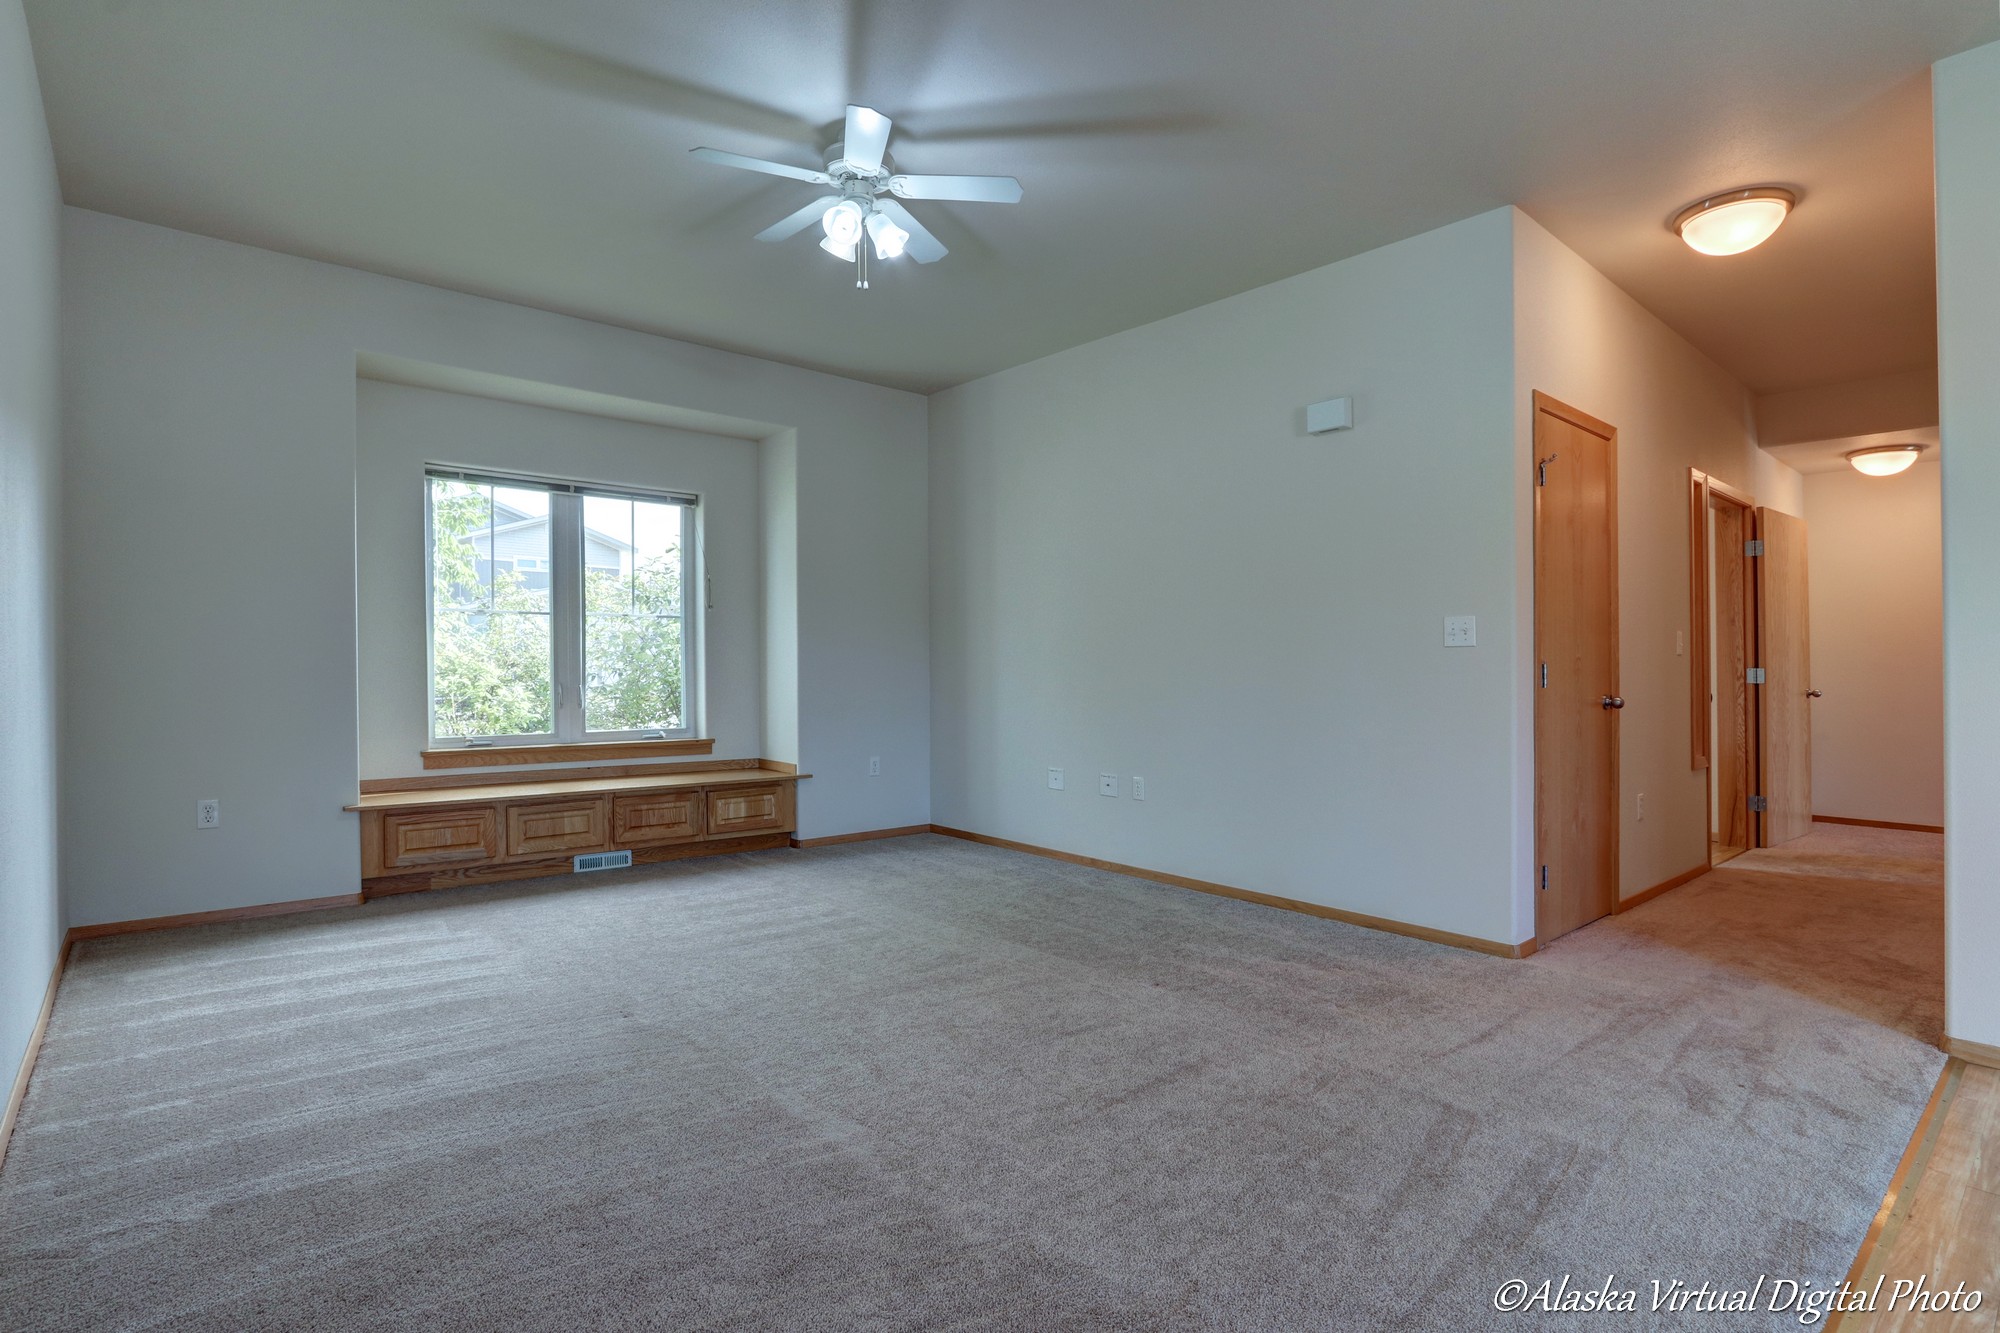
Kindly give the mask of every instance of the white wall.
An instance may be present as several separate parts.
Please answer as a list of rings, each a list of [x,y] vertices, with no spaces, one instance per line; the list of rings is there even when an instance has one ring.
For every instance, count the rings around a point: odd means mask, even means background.
[[[419,753],[427,745],[424,468],[435,463],[697,494],[709,599],[691,596],[690,607],[701,621],[702,734],[716,741],[715,758],[761,757],[764,695],[758,443],[543,407],[364,379],[359,383],[357,505],[360,776],[395,777],[421,772]]]
[[[356,607],[356,356],[364,353],[766,424],[777,440],[796,430],[798,758],[817,777],[801,786],[800,833],[806,837],[927,822],[929,733],[925,410],[923,398],[746,357],[74,209],[64,211],[66,770],[63,780],[69,913],[79,922],[125,919],[352,892],[358,881],[357,825],[343,812],[359,773]],[[210,796],[223,800],[223,827],[197,832],[191,803]],[[883,776],[866,777],[868,756],[883,756]]]
[[[1940,62],[1934,67],[1940,326],[1945,657],[1946,795],[1947,1032],[1953,1037],[2000,1047],[2000,861],[2000,653],[2000,424],[2000,174],[2000,44],[1991,44]]]
[[[1620,639],[1620,816],[1621,896],[1628,897],[1708,862],[1708,798],[1705,772],[1691,767],[1691,623],[1688,468],[1696,468],[1754,494],[1760,503],[1798,515],[1804,512],[1799,474],[1755,447],[1752,397],[1741,384],[1524,214],[1515,213],[1517,501],[1523,514],[1522,543],[1515,555],[1521,578],[1532,587],[1531,393],[1539,390],[1618,428]],[[1523,621],[1520,641],[1532,651],[1532,623]],[[1532,923],[1532,900],[1522,897],[1523,920]],[[1638,796],[1646,796],[1646,817],[1638,818]]]
[[[56,847],[57,741],[58,323],[59,193],[22,7],[16,0],[0,0],[0,521],[0,696],[6,717],[0,724],[0,1088],[4,1088],[24,1053],[56,958],[61,930]]]
[[[934,817],[938,823],[1508,943],[1528,935],[1511,919],[1517,676],[1510,216],[1504,209],[940,393],[931,398]],[[1342,393],[1355,396],[1356,428],[1316,439],[1302,433],[1303,405]],[[1478,647],[1444,648],[1444,616],[1478,615]],[[1117,800],[1097,794],[1100,771],[1121,775]],[[1048,767],[1066,768],[1067,791],[1047,789]],[[1148,800],[1131,800],[1132,775],[1147,778]]]
[[[1944,821],[1943,612],[1939,463],[1930,460],[1887,479],[1866,477],[1849,468],[1805,477],[1812,683],[1825,696],[1813,704],[1813,801],[1815,814],[1936,826]]]

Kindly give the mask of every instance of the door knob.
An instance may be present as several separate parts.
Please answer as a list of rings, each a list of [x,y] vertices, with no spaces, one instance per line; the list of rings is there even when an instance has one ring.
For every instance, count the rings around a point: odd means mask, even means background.
[[[1607,710],[1619,710],[1625,706],[1625,701],[1620,696],[1604,695],[1601,701],[1602,707]]]
[[[1806,692],[1806,698],[1815,699],[1823,697],[1822,692],[1816,689],[1811,689]]]

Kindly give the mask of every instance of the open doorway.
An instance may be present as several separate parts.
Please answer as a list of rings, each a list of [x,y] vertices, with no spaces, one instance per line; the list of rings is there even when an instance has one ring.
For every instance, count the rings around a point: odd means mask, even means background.
[[[1692,672],[1692,765],[1707,772],[1710,865],[1720,865],[1752,848],[1774,846],[1809,833],[1812,821],[1811,700],[1819,695],[1811,685],[1805,527],[1802,519],[1757,505],[1753,496],[1692,468],[1689,475],[1692,618],[1696,638]]]

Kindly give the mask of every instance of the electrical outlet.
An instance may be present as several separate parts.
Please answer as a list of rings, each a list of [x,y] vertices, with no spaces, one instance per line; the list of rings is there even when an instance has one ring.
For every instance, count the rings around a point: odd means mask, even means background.
[[[219,799],[200,799],[197,804],[197,828],[208,829],[219,827],[221,820]]]
[[[1144,801],[1146,797],[1146,779],[1141,776],[1134,776],[1131,780],[1131,791],[1132,799],[1136,801]]]
[[[1119,780],[1118,775],[1111,773],[1100,773],[1100,795],[1115,798],[1119,796]]]
[[[1636,817],[1639,822],[1644,822],[1646,815],[1646,794],[1642,792],[1637,794],[1636,805]]]
[[[1065,790],[1064,769],[1051,766],[1048,770],[1048,787],[1053,790]]]
[[[1476,616],[1447,616],[1444,622],[1444,646],[1476,646]]]
[[[881,760],[879,756],[871,756],[869,760],[868,771],[870,776],[879,776],[881,773]]]

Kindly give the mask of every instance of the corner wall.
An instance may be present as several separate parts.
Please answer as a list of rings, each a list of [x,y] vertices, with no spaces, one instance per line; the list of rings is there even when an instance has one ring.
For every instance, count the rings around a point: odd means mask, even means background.
[[[352,893],[359,883],[357,824],[348,813],[358,773],[356,637],[356,367],[361,354],[771,425],[795,436],[797,761],[816,777],[799,791],[802,838],[930,821],[925,400],[914,395],[653,336],[71,208],[64,211],[66,761],[63,791],[67,907],[78,924]],[[223,800],[222,828],[196,831],[191,802],[205,796]]]
[[[0,706],[6,713],[0,728],[0,1088],[12,1081],[34,1027],[57,954],[62,930],[56,837],[58,770],[58,604],[59,191],[23,10],[18,0],[0,0]]]
[[[1523,938],[1510,910],[1517,850],[1511,784],[1517,678],[1510,214],[1503,209],[937,394],[931,399],[933,819],[944,825],[1511,944]],[[1355,398],[1355,428],[1316,438],[1303,433],[1303,405],[1340,394]],[[1444,616],[1477,615],[1477,647],[1443,647]],[[1099,795],[1099,773],[1117,774],[1118,798]],[[1049,790],[1048,768],[1065,768],[1066,790]],[[1147,779],[1148,799],[1132,800],[1133,775]]]
[[[1532,391],[1543,392],[1617,427],[1620,615],[1620,776],[1620,897],[1629,897],[1708,862],[1707,776],[1691,766],[1691,605],[1687,469],[1696,468],[1755,495],[1760,504],[1802,515],[1803,493],[1800,475],[1755,447],[1752,397],[1742,385],[1526,215],[1515,209],[1515,497],[1521,517],[1515,567],[1524,587],[1532,591]],[[1521,680],[1532,678],[1533,633],[1531,595],[1523,597]],[[1532,733],[1523,749],[1525,769],[1517,776],[1532,820]],[[1533,901],[1524,895],[1517,927],[1533,924]],[[1646,795],[1646,817],[1638,817],[1639,794]],[[1532,696],[1524,703],[1532,732]]]
[[[1812,685],[1824,693],[1813,705],[1812,770],[1815,815],[1931,825],[1944,824],[1943,607],[1940,516],[1941,464],[1928,460],[1892,477],[1867,477],[1849,468],[1806,476]]]
[[[2000,44],[1990,44],[1934,65],[1943,513],[1947,1030],[1951,1037],[2000,1049],[2000,840],[2000,652],[2000,424],[2000,176]]]

